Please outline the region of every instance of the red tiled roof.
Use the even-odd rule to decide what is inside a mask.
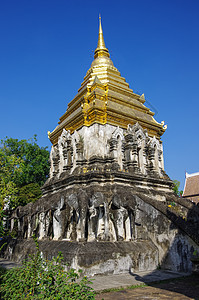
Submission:
[[[185,185],[183,193],[183,197],[186,197],[199,195],[199,173],[195,173],[193,174],[186,174],[186,178]]]

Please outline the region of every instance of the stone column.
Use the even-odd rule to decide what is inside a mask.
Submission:
[[[56,176],[59,172],[59,158],[58,157],[54,157],[53,160],[53,176]]]
[[[82,164],[84,160],[83,153],[83,141],[79,141],[76,145],[77,160],[77,165],[78,165]]]
[[[145,142],[143,142],[141,152],[142,150],[142,170],[141,170],[143,174],[147,174],[147,147]]]
[[[149,164],[148,169],[149,167],[149,172],[155,172],[155,148],[151,147],[149,147],[148,150],[148,156]]]
[[[125,151],[125,143],[123,140],[121,149],[122,153],[122,161],[123,169],[127,168],[126,167]]]
[[[130,133],[125,136],[126,143],[125,146],[125,152],[126,164],[130,172],[137,172],[139,171],[138,158],[138,146],[136,136]]]
[[[162,165],[162,152],[163,154],[162,150],[158,150],[158,160],[159,170],[160,174],[161,174],[163,170]]]
[[[64,161],[63,168],[64,172],[67,168],[67,157],[68,157],[67,153],[67,149],[65,147],[63,150],[63,155]]]
[[[111,158],[113,158],[115,161],[117,158],[117,142],[118,144],[117,139],[112,138],[109,142],[110,146],[110,150]]]
[[[134,138],[132,134],[130,133],[129,135],[128,133],[125,137],[125,143],[124,147],[125,151],[125,157],[127,164],[128,165],[131,161],[132,163],[132,149]]]
[[[138,172],[139,169],[138,164],[138,148],[137,141],[134,141],[132,147],[132,162],[133,168],[135,172]]]

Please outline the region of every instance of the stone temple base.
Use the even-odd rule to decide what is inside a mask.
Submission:
[[[42,257],[49,260],[57,256],[60,251],[62,252],[64,259],[68,266],[77,269],[81,269],[85,275],[90,276],[97,274],[117,274],[140,271],[148,271],[156,269],[158,265],[158,250],[152,242],[150,241],[118,242],[94,242],[86,243],[63,241],[54,241],[39,241],[39,246]],[[28,255],[36,252],[36,248],[33,240],[18,240],[14,239],[9,243],[9,247],[4,255],[9,259],[13,259],[16,261],[21,262],[28,257]]]
[[[8,230],[18,239],[7,242],[4,257],[18,262],[27,257],[28,253],[35,251],[35,246],[31,237],[35,235],[38,239],[43,256],[49,259],[57,255],[60,250],[63,254],[65,263],[74,268],[80,268],[88,275],[111,273],[117,274],[131,271],[145,271],[152,270],[160,266],[175,271],[189,271],[191,267],[190,257],[199,243],[199,238],[197,234],[199,221],[198,212],[189,202],[183,201],[173,194],[173,183],[163,170],[163,157],[161,141],[151,137],[137,124],[130,126],[125,130],[111,126],[105,126],[96,124],[87,128],[83,127],[79,131],[72,134],[64,130],[58,141],[58,145],[53,146],[50,157],[51,165],[50,176],[43,187],[43,196],[37,201],[18,208],[13,212],[9,219]]]

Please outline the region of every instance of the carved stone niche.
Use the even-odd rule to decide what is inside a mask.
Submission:
[[[67,139],[66,144],[66,149],[64,149],[65,164],[64,165],[64,171],[65,171],[69,170],[68,171],[72,168],[73,162],[73,150],[71,137]]]
[[[162,176],[163,168],[163,155],[161,143],[154,137],[153,138],[149,138],[147,130],[143,130],[141,126],[137,123],[134,125],[128,125],[127,132],[125,136],[125,141],[124,145],[125,153],[125,164],[130,172],[137,173],[141,173],[145,175],[149,175]]]
[[[134,126],[128,125],[127,132],[125,136],[125,142],[124,146],[125,152],[126,166],[127,166],[129,171],[132,172],[138,173],[140,171],[139,168],[138,145],[138,141],[135,128],[135,124]]]
[[[72,142],[72,138],[70,132],[63,129],[63,131],[60,137],[60,152],[62,156],[62,160],[61,158],[62,164],[62,169],[63,171],[70,170],[72,166],[72,157],[73,153]]]
[[[73,165],[73,151],[72,138],[70,132],[63,129],[63,131],[60,137],[59,137],[57,145],[52,146],[50,156],[50,162],[51,166],[50,171],[50,178],[54,177],[55,176],[61,176],[59,175],[63,173],[62,172],[67,170],[71,170],[71,169]]]
[[[148,162],[148,167],[149,173],[155,173],[156,169],[155,168],[155,149],[149,145],[148,148],[148,160],[149,164]]]
[[[162,151],[160,142],[157,140],[155,136],[153,138],[148,141],[148,167],[149,173],[152,173],[156,175],[156,176],[160,176],[162,173]]]

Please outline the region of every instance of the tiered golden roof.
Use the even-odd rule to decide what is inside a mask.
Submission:
[[[158,137],[159,139],[166,129],[163,123],[158,123],[153,117],[154,113],[144,105],[145,99],[144,94],[140,96],[140,95],[133,93],[133,90],[129,88],[129,85],[121,75],[111,60],[109,52],[105,45],[100,16],[99,23],[99,34],[97,47],[94,54],[94,59],[89,70],[87,72],[75,98],[68,104],[67,110],[60,119],[59,124],[51,133],[49,131],[49,137],[52,143],[56,144],[64,128],[72,133],[83,126],[89,126],[95,123],[106,124],[106,123],[124,128],[127,128],[128,124],[134,124],[138,122],[145,129],[147,129],[149,135]]]

